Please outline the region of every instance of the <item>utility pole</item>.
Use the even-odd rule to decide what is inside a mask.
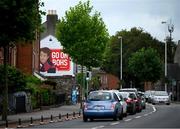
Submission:
[[[167,39],[165,39],[165,91],[167,91],[167,81],[166,83],[167,79],[166,81],[167,77]],[[169,39],[169,40],[171,44],[172,37],[172,33],[174,30],[174,26],[171,22],[171,21],[170,19],[170,24],[168,24],[168,30],[170,34]],[[163,24],[167,24],[167,22],[165,21],[160,22]],[[165,35],[165,37],[166,37],[166,36]]]
[[[122,37],[120,36],[118,36],[118,39],[120,39],[120,80],[121,86],[120,84],[120,89],[122,89]]]
[[[170,24],[168,24],[169,38],[169,42],[170,46],[169,44],[170,49],[169,47],[170,53],[170,57],[169,55],[170,59],[171,60],[169,60],[171,64],[173,61],[173,54],[172,45],[173,47],[172,42],[172,33],[174,30],[174,26],[171,22],[170,20]]]

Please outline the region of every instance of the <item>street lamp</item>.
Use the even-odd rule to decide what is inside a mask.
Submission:
[[[167,43],[165,38],[165,79],[166,79],[167,76]],[[166,80],[165,81],[165,91],[167,91],[167,84]],[[164,24],[168,23],[165,21],[160,22],[163,24]],[[165,37],[166,37],[166,36],[165,35]]]
[[[167,41],[165,38],[165,79],[167,78]],[[174,26],[171,22],[171,20],[169,25],[168,23],[168,30],[170,34],[170,38],[169,36],[170,40],[171,43],[172,36],[173,35],[171,35],[174,30]],[[167,85],[166,79],[165,81],[165,91],[167,91]],[[160,22],[163,24],[167,24],[167,22],[165,21]],[[165,36],[166,38],[166,35]]]
[[[121,55],[120,60],[120,76],[121,84],[120,88],[122,88],[122,37],[120,36],[118,36],[118,39],[120,39],[120,57]]]

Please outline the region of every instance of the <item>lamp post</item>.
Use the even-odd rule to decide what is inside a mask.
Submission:
[[[167,42],[165,38],[165,79],[166,79],[167,76]],[[167,84],[166,80],[165,81],[165,91],[167,91]],[[165,21],[160,22],[163,24],[164,24],[168,23]],[[166,37],[166,36],[165,35],[165,37]]]
[[[118,39],[120,39],[120,57],[121,55],[120,60],[120,78],[121,82],[120,89],[122,88],[122,37],[120,36],[118,36]]]
[[[167,78],[167,39],[165,39],[165,78],[166,80]],[[171,22],[171,20],[169,25],[168,23],[168,30],[170,34],[169,39],[170,37],[170,42],[171,44],[172,37],[172,33],[174,30],[174,26]],[[166,90],[167,92],[167,83],[165,79],[165,92]],[[160,22],[163,24],[167,24],[167,22],[165,21]],[[166,38],[166,35],[165,36]]]

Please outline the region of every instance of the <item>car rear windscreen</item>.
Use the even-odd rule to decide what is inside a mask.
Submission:
[[[111,94],[112,93],[106,92],[91,92],[88,97],[88,100],[93,101],[104,101],[111,100],[112,99]]]

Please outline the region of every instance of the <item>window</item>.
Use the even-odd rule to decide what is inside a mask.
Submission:
[[[119,99],[115,93],[113,93],[113,94],[115,101],[119,101]]]
[[[105,101],[113,99],[112,98],[110,93],[109,92],[105,92],[101,91],[102,92],[91,92],[88,97],[88,100],[95,101]]]

